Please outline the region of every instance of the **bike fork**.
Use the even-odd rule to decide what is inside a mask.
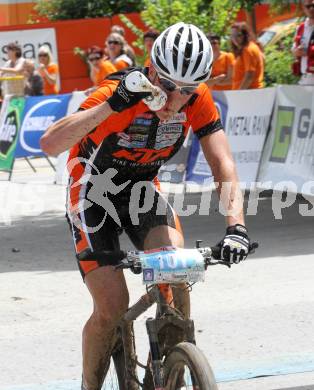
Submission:
[[[151,361],[153,373],[153,377],[155,390],[164,390],[164,380],[163,369],[162,365],[161,354],[158,341],[158,334],[156,325],[156,321],[152,318],[148,318],[146,322],[147,331],[149,336],[150,349],[151,355]]]

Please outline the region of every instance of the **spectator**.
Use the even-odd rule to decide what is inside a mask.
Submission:
[[[143,41],[145,49],[147,56],[144,63],[144,67],[149,67],[150,65],[150,55],[154,41],[156,40],[159,35],[159,33],[157,30],[151,29],[147,31],[146,31],[143,36]]]
[[[125,41],[125,54],[132,59],[133,63],[134,65],[136,61],[135,60],[136,58],[135,53],[133,49],[128,43],[125,38],[125,30],[122,26],[118,25],[113,25],[111,28],[110,33],[116,33],[123,37]]]
[[[109,58],[109,59],[116,68],[118,70],[120,70],[128,67],[134,65],[134,61],[126,54],[126,43],[124,38],[119,34],[115,33],[111,33],[106,40],[106,46]]]
[[[19,96],[24,94],[24,79],[22,74],[23,70],[23,65],[25,60],[22,56],[22,51],[20,46],[14,42],[7,44],[7,49],[8,61],[6,61],[3,67],[0,67],[0,77],[13,77],[13,80],[3,80],[1,84],[2,96],[8,95],[10,94]]]
[[[220,50],[220,46],[221,38],[218,34],[211,33],[207,36],[211,44],[213,51],[213,66],[210,79],[205,83],[213,90],[232,90],[232,81],[234,61],[234,54],[230,53]]]
[[[117,71],[115,67],[109,60],[103,60],[104,51],[100,47],[96,46],[92,46],[87,52],[87,60],[90,67],[90,77],[94,85],[95,86],[99,86],[104,79],[108,75]]]
[[[314,85],[314,0],[303,0],[303,9],[306,16],[307,16],[304,22],[303,22],[298,26],[294,40],[294,43],[292,51],[296,59],[293,65],[293,70],[294,74],[301,77],[299,81],[299,85]]]
[[[25,95],[34,96],[39,96],[43,95],[43,80],[41,76],[38,71],[35,70],[35,64],[33,60],[28,59],[24,61],[23,71],[25,79],[25,87],[24,89]]]
[[[251,33],[249,30],[248,25],[244,22],[237,22],[232,25],[231,30],[231,42],[232,50],[235,56],[232,87],[234,89],[250,89],[261,88],[263,87],[264,71],[264,58],[262,50],[254,41]]]
[[[48,45],[44,45],[39,48],[38,57],[39,65],[38,71],[43,79],[44,85],[44,95],[59,94],[58,80],[59,72],[58,65],[53,62],[52,54],[50,49]]]

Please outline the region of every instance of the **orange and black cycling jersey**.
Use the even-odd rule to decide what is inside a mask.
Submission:
[[[190,127],[199,139],[223,128],[210,92],[205,84],[201,84],[189,100],[171,120],[161,121],[154,112],[149,109],[142,101],[134,106],[119,113],[114,113],[96,127],[71,149],[69,160],[79,157],[87,160],[101,172],[109,168],[115,168],[118,172],[121,179],[127,178],[133,181],[152,180],[157,175],[159,168],[177,152],[183,143]],[[109,76],[101,83],[100,87],[83,102],[80,109],[88,109],[103,102],[112,95],[121,77],[131,69],[115,73]],[[78,179],[85,171],[84,164],[80,164],[72,170],[71,175]],[[147,68],[141,68],[141,72],[147,72]]]

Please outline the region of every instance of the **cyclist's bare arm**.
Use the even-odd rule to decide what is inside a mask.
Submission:
[[[206,159],[210,166],[216,183],[218,184],[217,188],[220,198],[225,210],[227,210],[226,222],[228,226],[231,225],[240,224],[244,225],[243,204],[242,194],[240,189],[235,165],[227,139],[224,131],[221,130],[201,138],[200,142]]]
[[[102,103],[89,109],[77,112],[61,119],[50,126],[40,140],[40,145],[43,151],[49,155],[55,156],[69,149],[82,139],[86,135],[103,121],[107,119],[113,112],[113,111],[107,102]]]

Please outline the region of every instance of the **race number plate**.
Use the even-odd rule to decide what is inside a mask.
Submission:
[[[205,269],[203,256],[195,249],[163,248],[150,252],[140,252],[140,259],[142,263],[143,275],[143,284],[173,283],[192,282],[204,281]]]

